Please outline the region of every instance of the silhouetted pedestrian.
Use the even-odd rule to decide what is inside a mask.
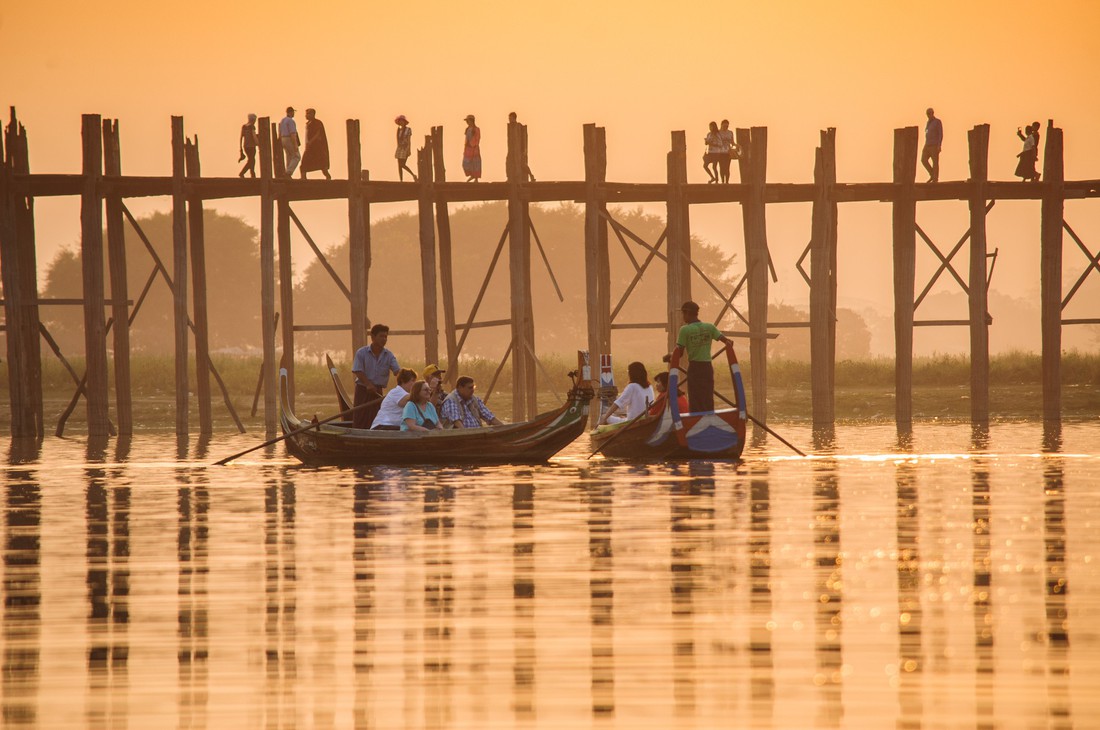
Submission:
[[[405,171],[409,172],[415,183],[417,180],[417,176],[407,165],[407,161],[411,154],[411,146],[412,130],[405,115],[400,115],[393,120],[397,126],[396,135],[396,149],[395,156],[398,167],[399,181],[403,181],[403,175]]]
[[[280,139],[285,155],[285,177],[290,178],[302,158],[299,151],[300,142],[294,117],[295,109],[287,106],[286,115],[280,122],[278,127]]]
[[[722,183],[728,184],[730,180],[730,168],[732,159],[740,159],[740,147],[736,144],[733,130],[729,129],[729,120],[723,118],[719,131],[719,136],[722,142],[719,161],[719,170]]]
[[[1039,137],[1039,125],[1037,121],[1025,127],[1026,135],[1018,127],[1017,134],[1024,143],[1022,151],[1018,154],[1019,160],[1015,173],[1016,176],[1020,177],[1025,181],[1038,181],[1041,175],[1036,171]]]
[[[326,131],[322,122],[316,118],[316,111],[309,107],[306,111],[306,143],[301,162],[301,179],[306,179],[306,173],[312,171],[321,171],[327,180],[332,178],[329,172],[330,162],[329,148]]]
[[[712,120],[709,124],[709,131],[705,138],[706,150],[703,156],[703,166],[709,177],[708,183],[719,183],[719,159],[721,155],[722,141],[719,133],[718,124]],[[728,150],[726,155],[728,159]]]
[[[464,172],[467,176],[467,182],[476,182],[480,179],[482,172],[482,162],[480,152],[480,130],[475,123],[475,117],[468,114],[465,119],[467,126],[465,133],[465,143],[462,163]]]
[[[247,160],[238,177],[244,177],[247,171],[252,178],[256,178],[255,164],[258,139],[256,127],[257,115],[251,112],[247,118],[247,123],[242,126],[240,136],[240,156],[238,162]]]
[[[925,127],[925,142],[921,158],[922,164],[930,175],[929,182],[939,182],[939,157],[942,145],[943,135],[943,129],[941,121],[935,117],[933,108],[927,108],[926,113],[928,120]]]

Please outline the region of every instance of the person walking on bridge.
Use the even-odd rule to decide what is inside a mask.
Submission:
[[[285,154],[285,177],[291,178],[301,159],[299,150],[300,142],[295,121],[293,117],[296,110],[292,107],[287,107],[285,116],[279,123],[278,127],[280,140]]]
[[[467,126],[465,133],[465,142],[462,166],[468,182],[478,182],[482,173],[482,163],[480,151],[480,129],[476,126],[474,115],[468,115],[465,119]]]
[[[941,121],[935,117],[933,108],[929,107],[926,111],[928,120],[925,126],[925,142],[922,153],[921,162],[930,175],[929,182],[939,182],[939,159],[943,138],[943,129]]]
[[[330,160],[328,140],[324,125],[316,116],[315,109],[309,108],[306,112],[306,143],[301,162],[301,178],[306,180],[306,173],[312,171],[321,171],[325,178],[331,180],[331,176],[329,172]]]

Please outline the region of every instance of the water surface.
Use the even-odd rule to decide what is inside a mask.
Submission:
[[[219,468],[210,462],[255,443],[254,437],[219,438],[211,444],[154,435],[96,445],[73,439],[10,445],[0,506],[0,700],[4,726],[69,727],[507,728],[522,727],[1089,727],[1100,717],[1100,453],[1096,423],[1045,430],[1037,424],[998,424],[985,431],[957,425],[923,425],[901,439],[893,427],[850,426],[825,434],[779,424],[782,434],[817,456],[799,459],[774,440],[747,448],[744,463],[628,464],[590,459],[584,437],[548,465],[535,467],[308,469],[276,447]]]

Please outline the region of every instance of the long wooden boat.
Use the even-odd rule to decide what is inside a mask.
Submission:
[[[572,372],[573,385],[563,406],[556,410],[539,415],[530,421],[495,427],[406,432],[357,429],[347,422],[323,423],[311,428],[309,423],[296,417],[289,404],[286,370],[282,370],[280,378],[281,424],[284,434],[302,430],[286,439],[288,453],[310,465],[442,464],[495,463],[542,463],[576,439],[586,428],[590,402],[595,394],[589,383]]]
[[[738,407],[698,413],[679,413],[678,397],[666,397],[666,407],[656,415],[648,415],[620,425],[606,426],[594,430],[590,435],[593,447],[610,458],[653,460],[692,459],[739,459],[744,448],[747,418],[745,393],[741,372],[733,348],[726,346],[726,352]],[[676,393],[680,372],[679,363],[680,351],[678,347],[670,365],[668,394]]]

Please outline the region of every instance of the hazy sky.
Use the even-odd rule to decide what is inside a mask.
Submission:
[[[894,127],[923,124],[925,107],[933,105],[944,122],[943,179],[967,177],[966,130],[978,123],[991,123],[990,172],[993,179],[1013,179],[1018,125],[1053,118],[1065,131],[1067,179],[1100,178],[1100,2],[724,2],[574,1],[392,2],[232,3],[197,0],[184,4],[106,0],[96,3],[41,0],[0,5],[0,105],[15,105],[30,135],[32,171],[77,172],[80,166],[80,113],[93,112],[120,119],[124,173],[169,174],[169,115],[183,114],[188,135],[199,134],[204,174],[236,174],[238,129],[249,111],[278,118],[287,105],[316,108],[328,127],[336,176],[346,176],[344,118],[357,117],[362,123],[364,164],[376,179],[395,179],[392,117],[407,114],[418,142],[434,123],[446,126],[449,174],[460,173],[462,117],[473,112],[482,128],[486,180],[503,179],[505,115],[514,109],[529,127],[531,167],[540,179],[579,179],[583,176],[581,124],[592,121],[606,126],[611,180],[663,181],[670,129],[688,130],[690,180],[706,181],[699,162],[707,121],[727,117],[736,126],[769,126],[769,181],[810,181],[820,128],[836,126],[840,181],[889,180]],[[889,204],[848,204],[840,209],[840,298],[891,313]],[[1003,203],[989,215],[990,249],[1001,248],[993,288],[1018,296],[1034,296],[1038,290],[1038,202]],[[792,267],[809,238],[809,204],[770,208],[769,237],[781,276],[775,297],[794,304],[806,301],[806,289]],[[73,200],[38,202],[40,261],[78,238],[78,204]],[[720,245],[741,252],[740,210],[726,205],[692,208],[693,231]],[[917,219],[947,249],[966,229],[966,204],[922,204]],[[346,214],[340,204],[304,204],[299,212],[322,246],[346,236]],[[1100,201],[1069,204],[1066,217],[1093,249],[1100,247]],[[1067,289],[1086,261],[1067,238]],[[218,204],[218,208],[257,220],[257,201]],[[1083,295],[1100,302],[1100,275],[1086,285]],[[168,207],[165,199],[132,206],[135,212]],[[920,267],[932,268],[931,253],[919,251]],[[375,218],[401,208],[378,205]]]

